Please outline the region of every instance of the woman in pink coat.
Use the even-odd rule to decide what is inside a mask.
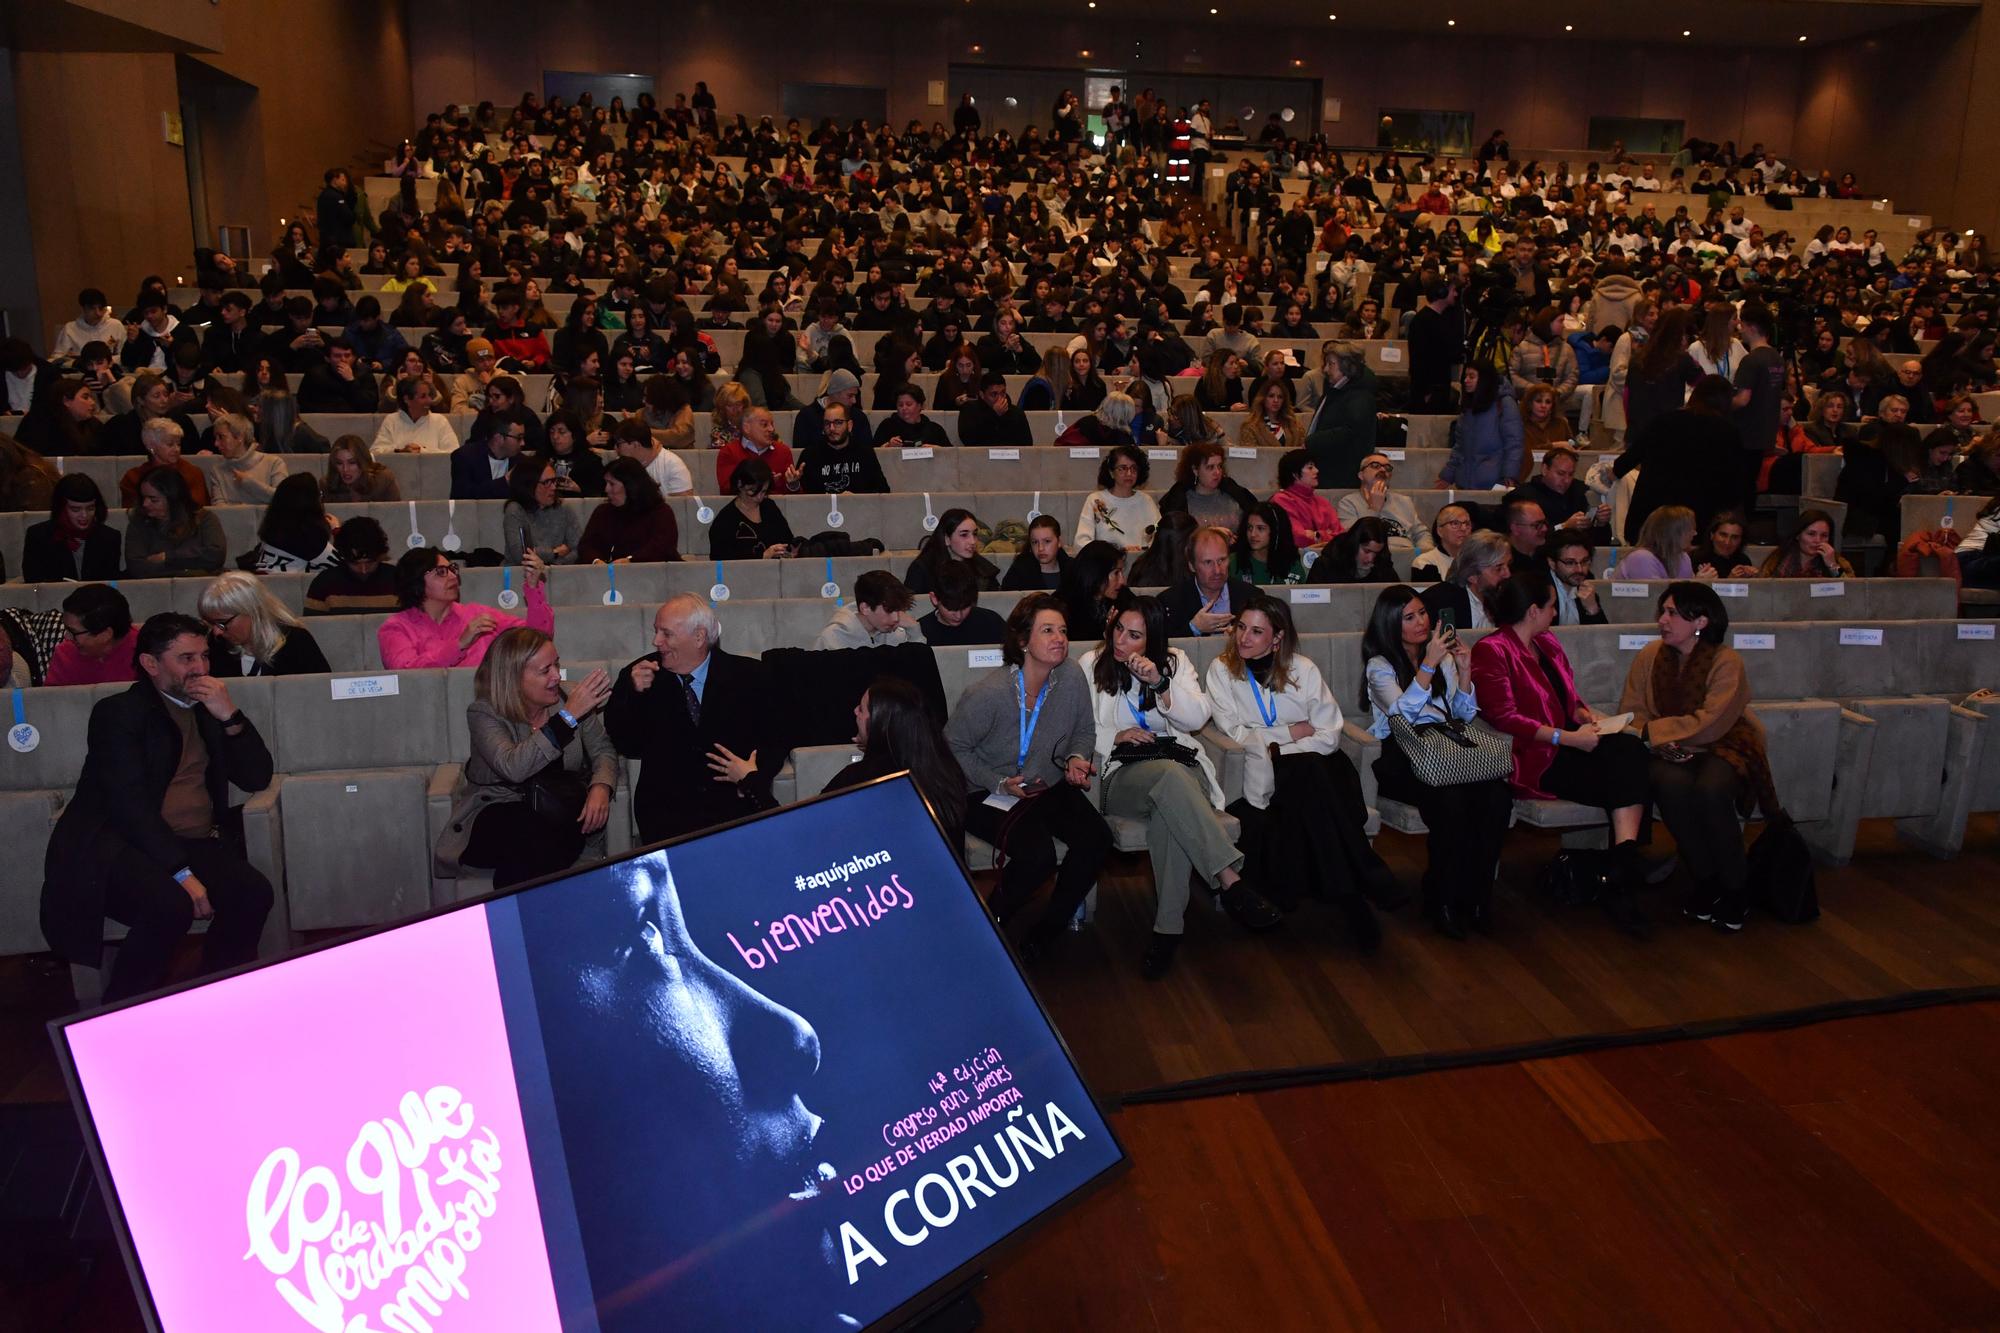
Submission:
[[[423,547],[407,551],[395,566],[398,598],[404,609],[384,621],[378,628],[378,642],[384,666],[390,670],[478,666],[498,633],[524,624],[553,636],[553,615],[544,590],[546,566],[532,549],[523,552],[525,620],[488,606],[460,602],[460,570],[451,555],[437,548]]]
[[[1280,487],[1271,499],[1291,520],[1296,547],[1302,552],[1310,548],[1318,548],[1344,530],[1332,504],[1318,494],[1319,468],[1305,449],[1294,449],[1280,456],[1277,478]]]

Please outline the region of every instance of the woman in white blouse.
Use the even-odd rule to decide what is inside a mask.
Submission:
[[[1379,948],[1380,929],[1364,893],[1388,911],[1403,900],[1392,875],[1366,837],[1367,814],[1357,772],[1339,747],[1343,716],[1316,664],[1298,651],[1298,640],[1287,605],[1262,593],[1242,606],[1222,655],[1209,665],[1206,678],[1213,721],[1245,750],[1245,798],[1228,807],[1244,824],[1243,846],[1250,875],[1282,908],[1294,905],[1303,891],[1339,907],[1364,954]]]
[[[1092,540],[1105,540],[1130,552],[1143,551],[1148,546],[1161,515],[1155,500],[1141,489],[1149,479],[1150,465],[1144,453],[1131,444],[1119,444],[1109,449],[1100,466],[1097,489],[1085,498],[1075,531],[1078,549]]]
[[[1451,939],[1464,939],[1467,927],[1489,931],[1491,892],[1504,835],[1511,820],[1512,798],[1507,779],[1431,787],[1420,779],[1391,731],[1390,718],[1399,715],[1413,727],[1466,722],[1477,716],[1477,702],[1471,685],[1470,650],[1453,632],[1433,633],[1430,613],[1414,589],[1400,584],[1382,590],[1360,646],[1364,663],[1363,704],[1371,709],[1370,732],[1383,743],[1374,767],[1381,796],[1417,807],[1428,829],[1428,864],[1423,881],[1424,910],[1438,931]]]
[[[1243,854],[1231,843],[1219,814],[1224,798],[1211,758],[1194,735],[1209,721],[1211,711],[1196,669],[1183,651],[1170,646],[1165,615],[1156,597],[1123,594],[1102,644],[1083,655],[1079,669],[1091,681],[1101,808],[1106,815],[1145,820],[1157,898],[1154,928],[1142,961],[1142,974],[1154,980],[1168,972],[1182,937],[1192,874],[1216,889],[1220,904],[1245,928],[1262,931],[1281,923],[1279,912],[1242,878]],[[1175,746],[1185,758],[1165,753]]]

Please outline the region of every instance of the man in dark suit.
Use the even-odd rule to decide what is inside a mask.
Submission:
[[[681,595],[664,602],[654,618],[654,652],[630,664],[621,672],[605,714],[607,732],[620,753],[644,761],[633,804],[641,841],[649,844],[704,829],[772,806],[771,782],[788,755],[771,722],[776,705],[761,661],[720,651],[720,625],[712,609],[699,596]]]
[[[1450,610],[1456,629],[1483,628],[1492,624],[1485,610],[1484,597],[1510,576],[1513,548],[1508,539],[1493,530],[1481,529],[1472,533],[1461,547],[1448,578],[1426,585],[1419,595],[1435,622],[1442,611]]]
[[[136,660],[142,676],[129,690],[96,703],[90,716],[87,755],[74,798],[64,810],[48,846],[41,903],[42,932],[58,956],[92,967],[101,961],[104,919],[110,917],[127,925],[105,994],[108,1001],[143,993],[166,980],[175,946],[197,918],[210,921],[203,948],[203,971],[215,971],[251,961],[273,900],[272,886],[245,858],[239,827],[231,827],[228,787],[260,792],[273,780],[273,760],[252,722],[233,704],[225,684],[209,674],[207,626],[183,613],[161,613],[144,622],[137,639]]]
[[[1236,615],[1258,592],[1249,582],[1227,578],[1232,535],[1224,528],[1206,527],[1199,529],[1190,540],[1188,557],[1189,575],[1172,586],[1161,599],[1170,635],[1205,635],[1223,631],[1233,622]]]
[[[477,434],[477,426],[484,421],[483,417],[475,420],[475,435],[451,454],[451,499],[504,500],[512,497],[507,474],[527,446],[528,432],[523,424],[506,418],[496,418],[489,422],[491,434]]]

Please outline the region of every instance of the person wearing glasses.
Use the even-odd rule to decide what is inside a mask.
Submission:
[[[135,681],[138,677],[134,656],[138,634],[125,596],[107,583],[89,583],[70,591],[62,605],[62,638],[54,648],[43,683],[47,685],[86,685]]]
[[[211,675],[220,678],[326,673],[332,669],[311,632],[303,627],[298,618],[271,594],[259,577],[242,571],[228,571],[220,575],[201,592],[197,611],[211,632]]]
[[[496,416],[491,421],[491,434],[475,436],[454,451],[451,460],[451,499],[507,501],[510,497],[507,478],[514,461],[527,446],[528,435],[525,425],[518,421]]]
[[[524,549],[533,548],[546,564],[573,564],[578,562],[583,523],[579,506],[566,504],[559,491],[560,479],[553,462],[539,455],[517,456],[508,474],[509,499],[503,509],[506,564],[520,564]]]
[[[1378,451],[1366,455],[1358,467],[1358,489],[1343,495],[1337,505],[1336,512],[1343,529],[1350,528],[1363,517],[1378,518],[1387,525],[1392,542],[1406,543],[1420,553],[1430,550],[1434,543],[1429,529],[1419,521],[1414,502],[1406,495],[1391,490],[1396,467],[1385,453]]]
[[[384,667],[391,670],[479,666],[496,634],[522,624],[553,634],[553,616],[544,587],[546,565],[531,549],[523,553],[524,619],[487,606],[461,602],[461,569],[448,554],[436,548],[424,547],[407,551],[396,564],[397,597],[402,610],[382,622],[376,633]]]

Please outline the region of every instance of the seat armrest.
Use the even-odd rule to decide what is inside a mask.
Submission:
[[[1379,809],[1378,783],[1373,762],[1380,754],[1382,742],[1365,728],[1350,720],[1343,720],[1341,750],[1353,764],[1360,780],[1365,807],[1372,811]]]
[[[1209,722],[1193,735],[1205,749],[1216,768],[1223,793],[1225,807],[1243,798],[1246,752],[1242,746]]]
[[[246,859],[272,884],[273,906],[259,941],[259,956],[267,958],[281,956],[295,949],[300,942],[291,927],[284,873],[285,864],[281,818],[279,812],[283,775],[274,775],[270,783],[262,790],[251,795],[241,808]]]

